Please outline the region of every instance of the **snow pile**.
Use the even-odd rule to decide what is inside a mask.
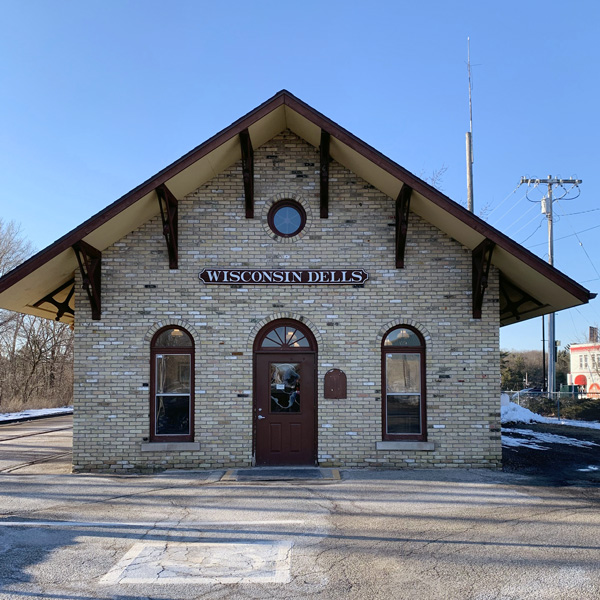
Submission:
[[[36,409],[27,410],[15,413],[0,413],[0,422],[5,421],[24,420],[46,416],[52,416],[71,414],[73,413],[73,407],[60,407],[62,408]]]
[[[512,402],[507,403],[509,404],[501,406],[501,423],[536,423],[559,424],[577,427],[596,429],[600,429],[600,423],[565,419],[559,419],[544,417]]]
[[[535,422],[542,423],[546,423],[557,422],[555,420],[543,417],[513,402],[509,402],[501,407],[501,422],[504,423],[512,422],[519,423],[531,423]]]

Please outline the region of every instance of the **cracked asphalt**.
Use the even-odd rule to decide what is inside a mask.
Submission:
[[[546,478],[528,474],[474,470],[341,471],[341,480],[313,480],[250,482],[221,481],[223,472],[174,472],[151,476],[107,476],[44,472],[41,464],[34,473],[32,467],[0,476],[0,599],[86,600],[100,598],[124,600],[308,598],[331,599],[443,599],[506,600],[595,599],[600,598],[600,492],[594,484],[555,485]]]

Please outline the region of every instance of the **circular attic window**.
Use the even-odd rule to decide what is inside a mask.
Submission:
[[[292,237],[300,233],[306,224],[306,213],[302,205],[295,201],[291,200],[283,200],[274,204],[269,211],[268,216],[268,222],[269,226],[274,233],[281,237]]]

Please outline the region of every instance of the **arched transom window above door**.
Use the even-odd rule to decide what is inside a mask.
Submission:
[[[290,351],[299,350],[310,351],[316,349],[316,343],[312,334],[307,328],[291,321],[285,321],[281,320],[273,323],[271,327],[264,330],[257,340],[256,349],[270,351]]]

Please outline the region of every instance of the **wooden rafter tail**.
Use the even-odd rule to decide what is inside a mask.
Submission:
[[[404,268],[404,259],[407,235],[411,196],[413,191],[411,187],[404,183],[397,198],[395,207],[396,229],[396,268]]]
[[[495,243],[486,238],[472,251],[472,282],[473,312],[473,318],[478,319],[482,318],[482,310],[484,294],[487,287],[490,267]]]
[[[329,214],[329,176],[330,150],[330,134],[326,131],[322,129],[321,131],[320,150],[320,218],[328,219]]]
[[[90,303],[93,320],[101,320],[101,252],[92,246],[81,240],[72,245],[77,258],[82,278],[83,286],[87,293]]]
[[[163,232],[166,241],[169,259],[169,269],[178,269],[178,200],[167,187],[164,183],[155,189],[157,195],[160,209],[163,228]]]
[[[56,321],[60,321],[64,314],[69,314],[74,317],[74,311],[69,305],[74,293],[74,279],[70,279],[70,280],[56,289],[34,304],[33,306],[37,308],[46,303],[51,304],[57,309],[57,315],[55,319]],[[56,299],[56,295],[70,287],[70,289],[65,300],[61,302]]]
[[[244,129],[239,134],[242,156],[242,169],[244,186],[245,202],[245,208],[246,218],[250,219],[254,218],[254,157],[252,144],[248,129]]]

